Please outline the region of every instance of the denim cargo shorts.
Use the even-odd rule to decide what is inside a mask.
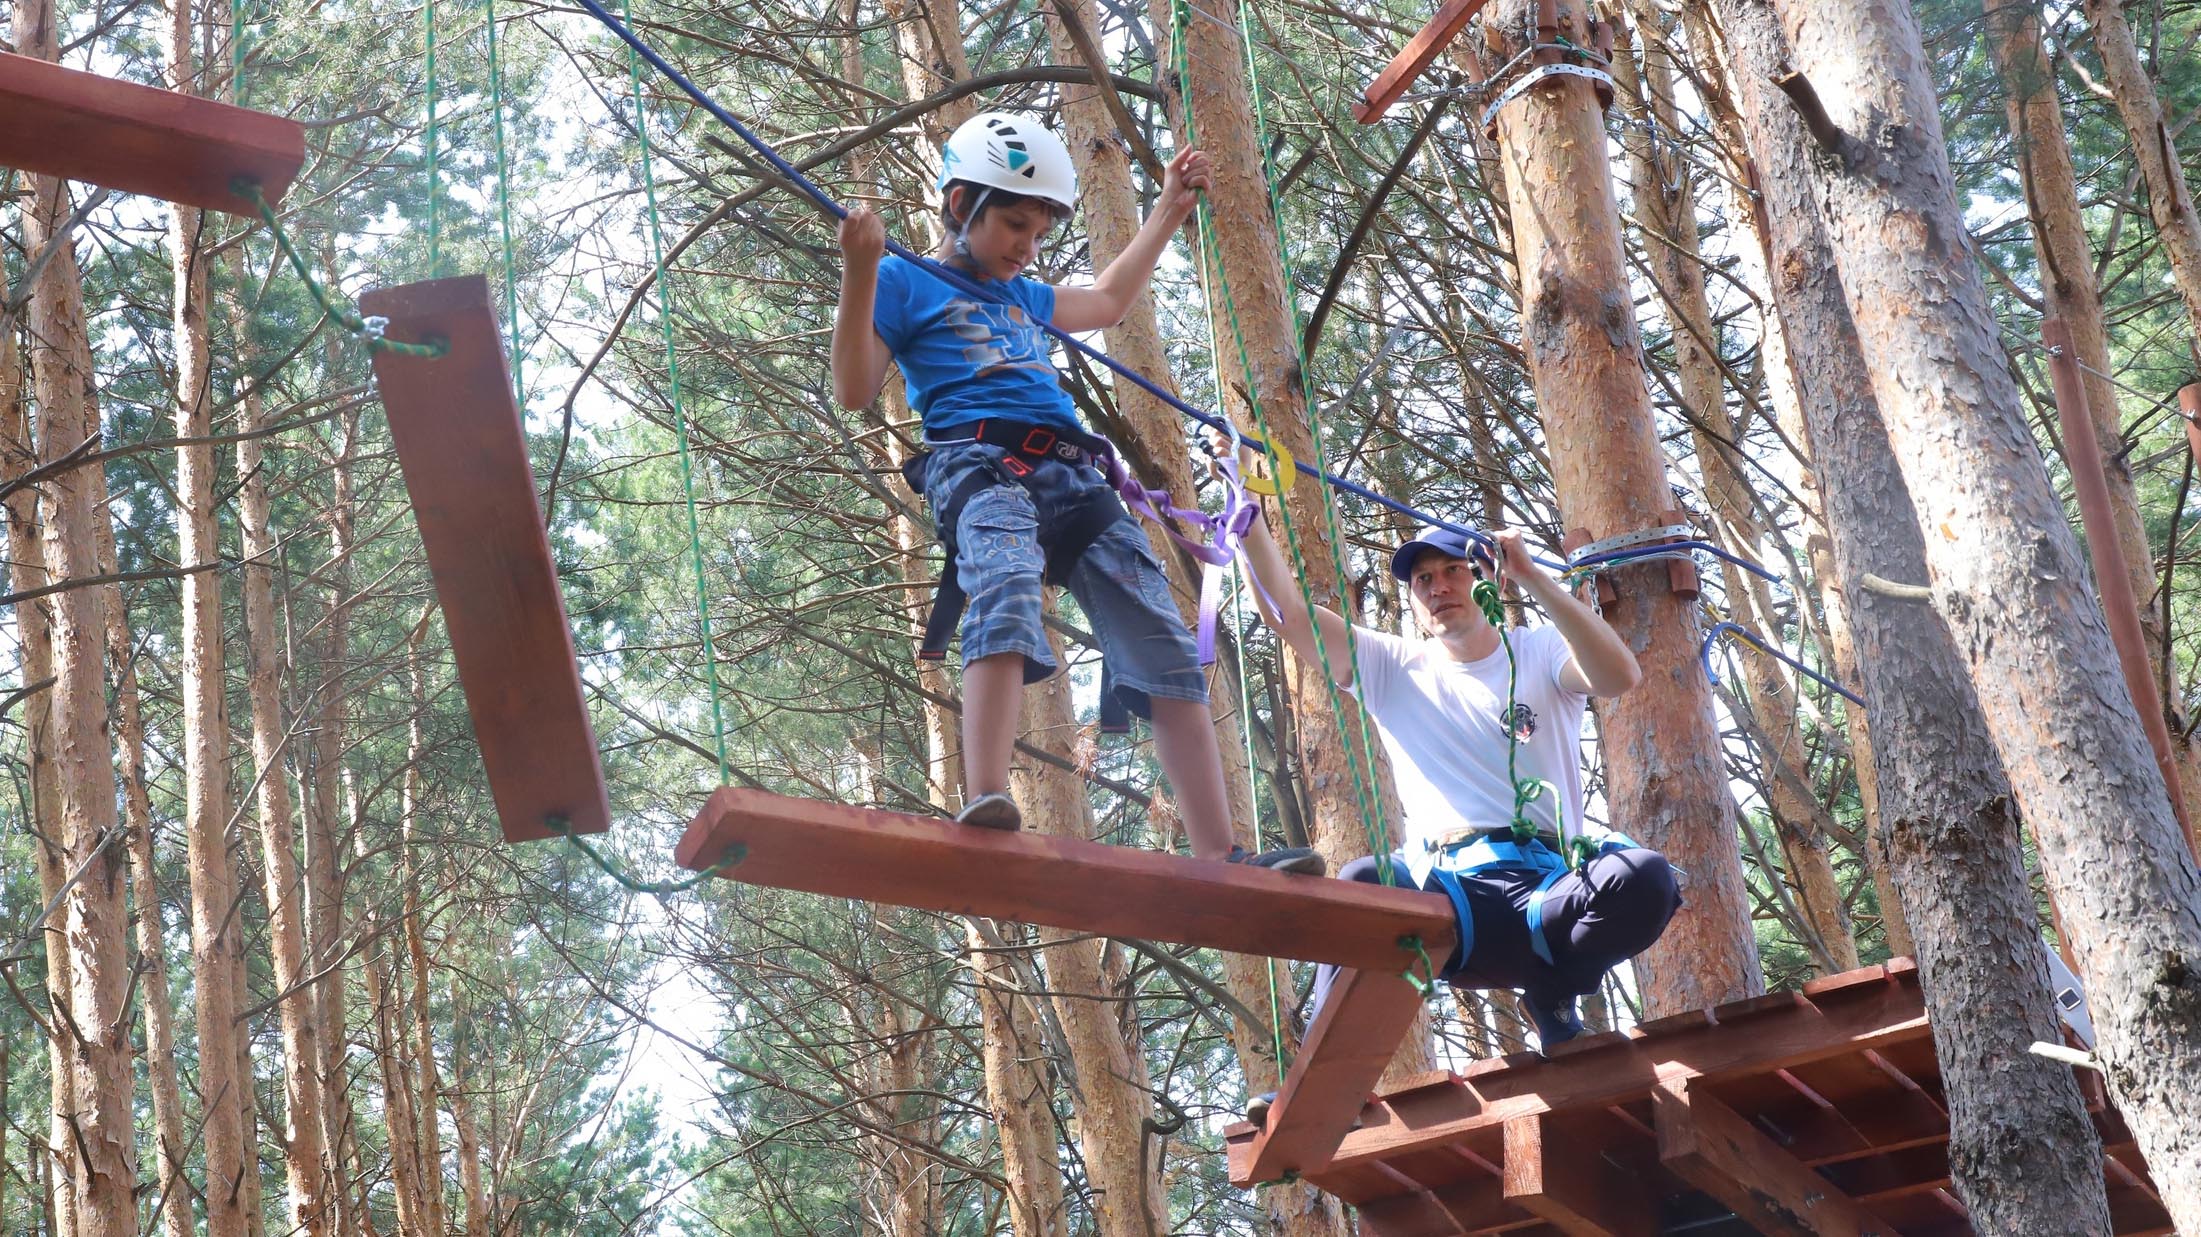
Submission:
[[[1043,555],[1038,537],[1039,527],[1106,482],[1094,468],[1051,458],[1040,461],[1024,481],[1013,480],[1003,464],[1007,448],[971,441],[935,447],[926,471],[926,501],[934,512],[976,470],[994,474],[1002,483],[979,491],[966,500],[956,532],[958,578],[969,599],[960,630],[964,663],[1011,651],[1025,657],[1025,682],[1041,681],[1059,671],[1042,623]],[[1208,692],[1195,643],[1171,597],[1168,581],[1143,529],[1135,518],[1117,521],[1089,547],[1064,582],[1091,624],[1120,699],[1135,715],[1151,719],[1150,697],[1207,702]]]

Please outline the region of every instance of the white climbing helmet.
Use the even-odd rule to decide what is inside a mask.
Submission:
[[[951,182],[961,181],[1043,199],[1060,207],[1066,213],[1075,208],[1077,194],[1076,175],[1069,153],[1061,139],[1032,117],[1005,112],[984,112],[963,123],[950,135],[943,149],[943,169],[938,186],[944,193]],[[973,217],[978,203],[971,204]]]

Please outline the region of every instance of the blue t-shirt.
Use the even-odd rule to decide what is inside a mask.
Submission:
[[[889,254],[880,263],[874,313],[875,327],[904,374],[910,404],[920,413],[926,433],[937,434],[990,417],[1081,430],[1071,399],[1050,359],[1051,341],[1038,324],[1052,320],[1056,292],[1051,286],[1021,277],[1009,281],[983,280],[979,285],[1002,298],[1000,305],[976,301],[908,261]]]

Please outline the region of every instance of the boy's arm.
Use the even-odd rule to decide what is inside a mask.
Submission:
[[[1171,235],[1183,224],[1196,206],[1198,193],[1208,187],[1210,176],[1209,156],[1198,150],[1181,151],[1167,168],[1159,201],[1130,244],[1104,269],[1090,286],[1057,287],[1052,324],[1065,331],[1077,332],[1106,329],[1117,325],[1146,287]]]
[[[1282,551],[1268,532],[1264,515],[1253,521],[1245,539],[1246,559],[1260,588],[1255,591],[1256,605],[1265,623],[1285,641],[1308,666],[1321,665],[1334,683],[1341,688],[1351,688],[1355,679],[1344,619],[1327,607],[1313,606],[1314,619],[1320,626],[1321,639],[1319,648],[1309,621],[1309,608]]]
[[[1598,697],[1615,697],[1633,688],[1641,679],[1641,670],[1631,650],[1607,622],[1531,559],[1519,530],[1503,530],[1494,535],[1503,556],[1504,572],[1543,607],[1567,645],[1571,656],[1559,673],[1560,684],[1570,690]]]
[[[855,412],[869,405],[882,387],[891,353],[873,323],[879,262],[885,247],[884,223],[867,207],[856,207],[843,220],[838,231],[844,262],[831,349],[831,366],[835,400],[845,408]]]

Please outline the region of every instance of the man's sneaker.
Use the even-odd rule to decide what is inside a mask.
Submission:
[[[1018,831],[1021,826],[1021,813],[1016,803],[1008,794],[990,791],[967,804],[955,819],[960,823],[1004,831]]]
[[[1246,1121],[1258,1126],[1265,1126],[1268,1114],[1277,1096],[1277,1092],[1272,1091],[1253,1097],[1247,1104],[1244,1116]]]
[[[1326,864],[1322,857],[1311,848],[1301,847],[1289,847],[1251,853],[1241,846],[1234,846],[1224,861],[1301,875],[1322,876],[1326,874]]]
[[[1582,1034],[1584,1029],[1573,997],[1564,997],[1548,1002],[1524,995],[1521,1004],[1529,1013],[1539,1037],[1541,1051],[1545,1052]]]

